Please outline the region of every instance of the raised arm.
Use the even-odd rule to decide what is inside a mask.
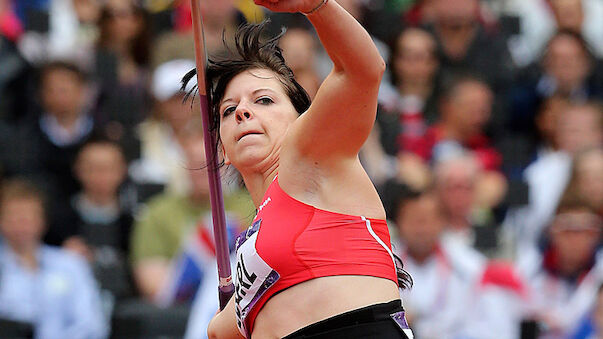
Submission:
[[[385,68],[385,64],[370,36],[362,26],[334,0],[281,0],[277,1],[265,0],[256,0],[256,3],[276,11],[295,11],[308,12],[318,8],[307,16],[316,29],[320,39],[334,64],[333,69],[320,87],[310,108],[294,125],[291,130],[291,140],[303,156],[319,160],[327,158],[348,157],[355,157],[371,131],[375,118],[379,84]]]

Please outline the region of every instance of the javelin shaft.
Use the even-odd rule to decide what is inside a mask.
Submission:
[[[215,145],[217,144],[216,136],[209,131],[210,125],[210,115],[207,91],[206,74],[207,56],[203,31],[203,24],[199,4],[199,0],[191,0],[192,17],[197,75],[197,80],[203,127],[205,152],[207,156],[207,167],[208,173],[213,224],[219,280],[219,290],[220,310],[224,308],[235,290],[232,282],[228,242],[226,229],[225,214],[223,202],[223,197],[220,179],[218,155]]]

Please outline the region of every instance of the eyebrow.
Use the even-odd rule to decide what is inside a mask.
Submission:
[[[257,94],[258,92],[265,91],[272,92],[270,93],[276,94],[276,92],[272,89],[267,87],[263,87],[255,90],[251,93],[252,96]],[[220,104],[220,107],[225,103],[228,101],[234,101],[234,99],[232,98],[226,98],[225,100],[224,98]]]

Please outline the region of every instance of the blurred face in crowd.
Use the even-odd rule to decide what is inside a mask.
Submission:
[[[126,173],[126,163],[123,155],[120,149],[115,145],[108,143],[94,143],[86,146],[81,150],[76,161],[75,168],[76,173],[85,193],[89,198],[99,200],[97,202],[101,203],[113,201],[117,195],[118,189],[125,177]]]
[[[471,212],[475,199],[476,188],[477,166],[471,158],[462,158],[448,161],[450,162],[440,164],[436,171],[436,183],[438,196],[442,204],[443,209],[447,215],[456,218],[467,218]]]
[[[549,43],[548,49],[544,59],[544,66],[545,72],[556,80],[559,90],[567,93],[581,86],[590,73],[590,63],[587,52],[583,48],[579,41],[573,36],[566,34],[562,34],[553,38]]]
[[[549,2],[554,13],[558,28],[571,30],[577,33],[581,32],[584,18],[584,14],[582,4],[582,0],[550,0]]]
[[[434,39],[428,32],[418,29],[412,28],[404,31],[399,35],[396,44],[397,54],[394,60],[394,70],[398,79],[402,82],[406,82],[423,85],[431,85],[434,76],[438,66],[438,61],[436,57],[436,44]]]
[[[465,81],[456,87],[445,100],[442,107],[442,114],[446,127],[451,130],[453,138],[460,138],[462,142],[467,138],[483,133],[483,128],[490,118],[493,99],[492,93],[487,85],[477,81]]]
[[[424,259],[433,253],[438,243],[444,224],[439,204],[437,198],[432,194],[424,194],[417,198],[407,201],[398,208],[396,216],[396,221],[401,237],[407,247],[409,254],[419,260]]]
[[[316,47],[314,40],[310,32],[306,30],[297,28],[294,28],[287,31],[285,35],[281,39],[279,43],[283,51],[283,55],[289,67],[295,72],[299,70],[313,70],[314,64],[314,58]]]
[[[96,23],[99,18],[100,14],[100,0],[72,0],[73,7],[80,22],[85,23]]]
[[[576,160],[575,176],[576,175],[578,193],[590,206],[596,210],[603,210],[603,148],[596,148],[581,154]]]
[[[195,113],[194,109],[190,109],[190,105],[183,104],[183,98],[184,98],[182,94],[178,94],[166,100],[162,101],[158,101],[158,108],[161,115],[163,119],[167,124],[171,126],[173,130],[178,131],[180,130],[190,122],[193,117]],[[198,107],[198,105],[194,105],[194,107]]]
[[[16,251],[28,250],[32,249],[38,245],[43,234],[45,227],[44,209],[41,200],[33,197],[17,197],[15,198],[6,198],[1,202],[0,213],[0,232],[8,244]]]
[[[108,28],[107,32],[113,42],[123,43],[129,42],[136,38],[143,28],[143,19],[137,14],[132,0],[107,0],[105,7],[108,17],[107,28]]]
[[[69,70],[57,68],[47,71],[42,80],[41,97],[45,111],[61,120],[65,118],[73,117],[79,115],[84,105],[85,98],[84,91],[85,91],[83,82],[77,74]]]
[[[601,228],[601,223],[600,218],[596,215],[591,213],[586,209],[572,209],[557,215],[550,228],[551,243],[556,250],[559,257],[559,262],[562,273],[571,274],[583,268],[586,263],[590,260],[600,240]]]
[[[479,3],[478,0],[434,0],[433,7],[436,23],[439,29],[456,32],[462,31],[472,27],[476,21],[479,7]]]
[[[556,143],[561,150],[572,153],[588,147],[595,147],[601,145],[603,141],[603,132],[601,128],[602,113],[597,107],[589,105],[579,105],[577,106],[570,106],[565,112],[561,114],[557,120],[555,137]]]

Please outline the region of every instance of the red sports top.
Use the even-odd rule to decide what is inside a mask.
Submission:
[[[388,229],[385,220],[373,219],[348,215],[322,210],[296,200],[283,191],[275,178],[269,187],[252,225],[237,238],[237,256],[235,294],[237,324],[242,334],[249,338],[253,329],[255,318],[263,306],[274,294],[296,284],[319,277],[342,275],[364,275],[389,279],[397,283],[397,276]]]

